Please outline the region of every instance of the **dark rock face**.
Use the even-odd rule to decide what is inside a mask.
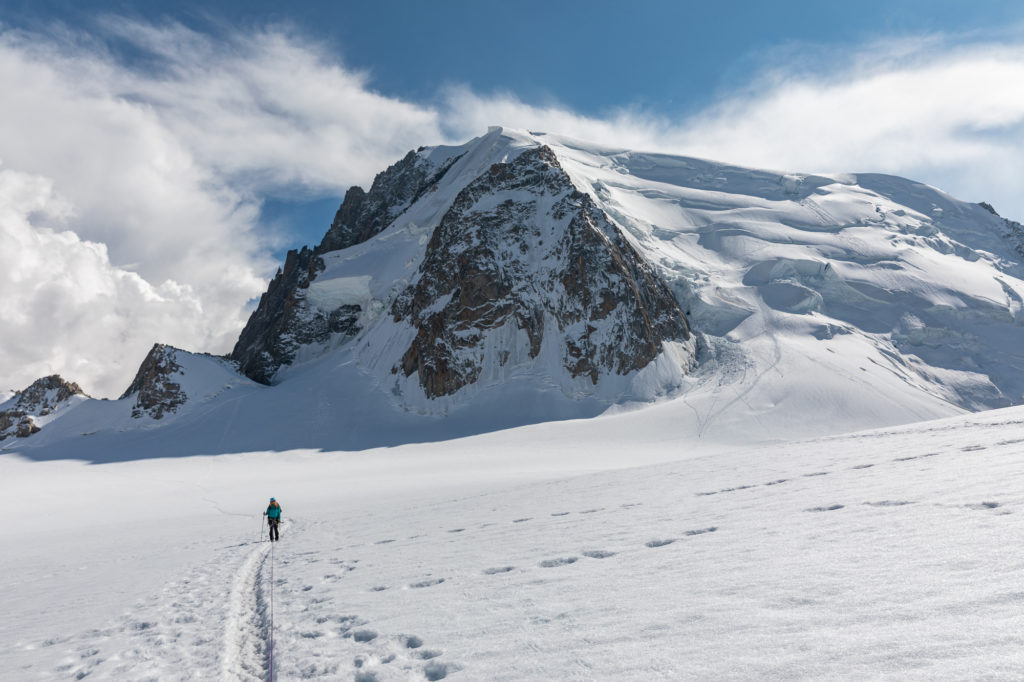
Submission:
[[[591,199],[575,188],[549,147],[527,150],[510,163],[497,164],[461,192],[433,234],[417,280],[396,299],[391,310],[394,321],[408,320],[416,330],[416,337],[393,372],[416,373],[428,398],[449,395],[476,381],[488,361],[503,365],[522,354],[514,334],[492,335],[495,330],[508,326],[524,333],[528,358],[537,358],[548,335],[553,336],[565,369],[574,377],[587,376],[594,385],[603,372],[623,375],[646,366],[660,354],[663,342],[689,340],[690,332],[684,315],[665,284]]]
[[[181,366],[176,361],[176,349],[162,344],[155,344],[141,365],[131,385],[121,397],[122,400],[135,395],[135,402],[132,408],[132,418],[140,418],[147,415],[155,419],[160,419],[167,414],[176,412],[187,400],[187,396],[175,378],[183,374]]]
[[[246,325],[229,358],[238,362],[240,371],[255,381],[269,385],[274,374],[281,366],[293,362],[296,351],[301,345],[326,342],[334,333],[353,335],[359,330],[357,322],[362,309],[359,305],[345,305],[327,313],[305,304],[305,295],[310,283],[324,267],[322,259],[305,246],[301,251],[289,250],[284,267],[278,271]]]
[[[1013,241],[1015,251],[1024,259],[1024,225],[1018,222],[1008,219],[1004,219],[1007,231],[1006,236]]]
[[[1005,231],[1003,236],[1011,242],[1015,251],[1024,259],[1024,226],[1020,223],[1007,218],[1003,218],[994,208],[991,204],[983,201],[977,204],[993,215],[1002,219],[1005,226]]]
[[[63,407],[74,395],[86,396],[77,384],[63,380],[59,375],[52,375],[37,380],[27,388],[17,393],[12,406],[0,412],[0,440],[13,436],[25,438],[41,430],[34,418],[46,416]]]
[[[383,230],[424,193],[433,189],[458,157],[454,157],[439,166],[413,151],[376,177],[368,194],[358,187],[350,188],[321,244],[314,251],[306,248],[288,253],[284,267],[278,271],[246,325],[229,357],[237,362],[243,374],[260,383],[269,384],[279,368],[294,361],[296,351],[300,346],[326,342],[335,334],[353,336],[360,330],[358,320],[363,311],[359,305],[343,305],[334,310],[324,311],[306,304],[305,292],[324,266],[320,254],[353,246],[369,239]]]
[[[376,176],[369,192],[365,192],[359,187],[353,187],[348,190],[331,226],[317,249],[318,254],[345,248],[366,241],[383,230],[424,193],[434,187],[459,157],[452,158],[439,167],[411,150],[403,159]]]

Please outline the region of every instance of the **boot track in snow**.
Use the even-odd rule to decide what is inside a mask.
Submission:
[[[222,668],[222,679],[234,682],[268,682],[272,680],[272,656],[270,643],[272,635],[271,597],[269,584],[271,547],[270,543],[265,543],[251,553],[236,575],[229,604],[230,611],[225,634],[225,647]]]

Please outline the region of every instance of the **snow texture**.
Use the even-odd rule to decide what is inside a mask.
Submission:
[[[6,586],[0,652],[4,680],[269,679],[269,602],[273,589],[276,680],[821,679],[1014,679],[1022,662],[1020,567],[1011,555],[1023,498],[1014,482],[1024,475],[1024,410],[1013,408],[911,426],[724,452],[684,446],[678,439],[645,448],[634,430],[634,461],[673,460],[627,468],[623,451],[596,432],[577,450],[563,450],[564,434],[527,428],[507,432],[500,446],[483,438],[360,454],[301,452],[137,461],[95,467],[71,461],[33,462],[11,455],[0,456],[4,498],[16,516],[0,530]],[[260,513],[270,492],[284,507],[283,539],[272,548],[260,539]],[[591,420],[628,422],[639,413]]]

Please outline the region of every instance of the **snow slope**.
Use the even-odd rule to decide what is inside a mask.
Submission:
[[[213,384],[240,389],[207,393],[202,406],[160,423],[123,420],[121,407],[95,403],[78,408],[16,448],[37,460],[77,456],[97,462],[138,457],[296,449],[350,450],[443,440],[553,420],[574,420],[643,409],[629,429],[670,422],[679,434],[716,443],[764,443],[923,420],[1020,403],[1024,394],[1024,353],[1019,342],[1024,320],[1024,241],[1009,223],[986,209],[909,180],[872,174],[817,176],[741,168],[705,160],[604,148],[559,136],[495,128],[463,146],[420,149],[414,162],[448,169],[434,186],[400,205],[387,228],[365,242],[323,254],[324,267],[303,291],[303,305],[322,314],[340,306],[359,306],[358,333],[299,346],[293,363],[280,368],[270,389],[214,372]],[[696,334],[696,367],[681,377],[690,357],[666,345],[657,361],[624,377],[564,380],[553,355],[506,367],[501,353],[484,354],[480,382],[448,395],[427,399],[413,376],[401,379],[399,365],[416,329],[393,315],[394,301],[417,279],[430,238],[460,192],[497,164],[508,164],[539,145],[548,145],[576,188],[588,195],[668,283]],[[501,343],[528,343],[500,330]]]
[[[1014,679],[1022,666],[1020,565],[1012,550],[1024,537],[1015,519],[1024,500],[1015,482],[1024,476],[1024,410],[1012,408],[935,422],[707,455],[679,441],[659,447],[638,439],[634,454],[607,445],[597,428],[584,453],[564,453],[556,433],[530,428],[507,432],[500,445],[489,437],[355,454],[300,452],[152,460],[89,466],[75,461],[33,462],[9,454],[0,456],[2,495],[14,515],[1,529],[4,619],[0,623],[0,680],[267,679],[271,597],[276,679],[375,680],[866,679]],[[257,543],[261,510],[270,493],[282,500],[285,522],[281,544]],[[676,458],[659,464],[622,469],[625,453],[648,460]]]

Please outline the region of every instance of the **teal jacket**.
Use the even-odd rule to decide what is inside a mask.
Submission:
[[[271,519],[280,519],[281,515],[282,509],[279,505],[271,505],[267,507],[266,516]]]

